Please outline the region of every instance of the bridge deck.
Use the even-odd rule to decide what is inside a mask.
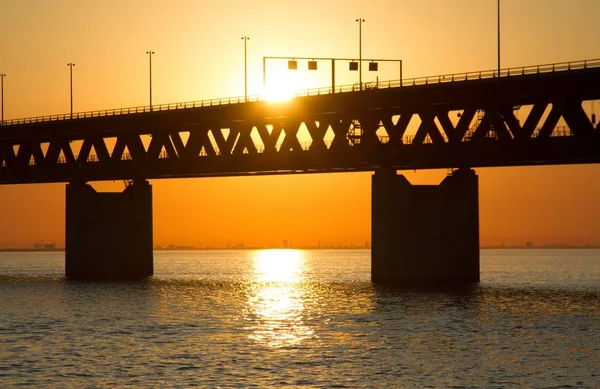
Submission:
[[[600,59],[588,60],[510,68],[498,70],[492,70],[462,73],[458,73],[378,82],[370,82],[364,84],[365,89],[381,89],[413,86],[481,80],[537,74],[574,71],[575,70],[600,68]],[[68,113],[5,120],[1,125],[10,126],[60,120],[70,120],[94,117],[135,114],[157,111],[174,110],[262,101],[265,100],[259,95],[252,95],[247,98],[240,96],[209,99],[187,102],[180,102],[148,106],[142,106],[82,112]],[[336,93],[354,92],[360,90],[357,84],[339,86],[334,89],[330,88],[319,88],[303,90],[296,92],[296,97],[303,97]]]
[[[171,105],[75,114],[73,119],[64,115],[7,121],[0,132],[0,184],[17,183],[107,180],[141,178],[193,177],[220,175],[275,174],[374,170],[379,167],[412,169],[549,164],[594,163],[600,161],[600,140],[598,127],[581,105],[585,102],[600,99],[600,60],[505,70],[499,78],[493,71],[402,81],[402,86],[390,82],[358,91],[341,87],[343,93],[325,94],[326,90],[306,92],[306,96],[276,104],[260,101],[242,102],[238,99]]]

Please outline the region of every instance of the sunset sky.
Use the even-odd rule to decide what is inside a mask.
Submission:
[[[332,57],[358,57],[358,17],[367,19],[362,28],[363,58],[403,59],[405,78],[496,68],[496,0],[308,0],[298,1],[276,0],[170,0],[0,0],[0,73],[5,73],[5,119],[63,113],[69,111],[69,62],[74,62],[74,111],[82,111],[148,105],[148,50],[153,50],[153,96],[155,104],[244,95],[244,44],[240,37],[248,35],[248,94],[262,94],[263,56]],[[211,178],[151,181],[154,189],[154,244],[163,245],[223,246],[229,243],[252,245],[280,244],[285,239],[296,245],[337,244],[361,244],[370,239],[371,173],[229,178]],[[476,169],[480,177],[480,227],[482,244],[518,244],[527,240],[538,243],[600,244],[600,166],[525,167]],[[509,67],[600,58],[600,0],[502,0],[502,67]],[[0,247],[31,247],[36,240],[64,245],[65,215],[65,184],[0,186]],[[291,75],[279,61],[267,65],[267,79],[304,88],[329,86],[330,74],[325,64],[311,74],[303,67]],[[446,171],[404,172],[412,183],[437,184],[446,176]],[[397,66],[381,64],[379,80],[397,79]],[[337,84],[356,83],[358,75],[341,68],[337,75]],[[123,190],[122,182],[94,184],[100,190]],[[365,70],[362,81],[374,81],[376,75]]]

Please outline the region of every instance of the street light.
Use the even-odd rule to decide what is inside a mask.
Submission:
[[[69,66],[70,70],[70,117],[72,120],[73,114],[73,67],[76,65],[73,63],[68,63],[67,66]]]
[[[362,90],[362,23],[365,22],[365,19],[359,18],[355,21],[359,23],[359,78],[360,90]]]
[[[245,102],[249,101],[248,100],[247,83],[247,42],[250,38],[246,36],[245,36],[240,39],[244,40],[244,90]]]
[[[150,107],[150,111],[152,111],[152,55],[156,53],[155,52],[150,50],[145,53],[149,55],[149,89]]]
[[[0,89],[1,109],[1,116],[0,125],[3,126],[4,124],[4,84],[3,86],[4,77],[6,77],[6,74],[2,73],[0,73]]]
[[[501,38],[500,37],[500,0],[497,0],[497,18],[498,18],[497,22],[497,26],[498,32],[497,31],[498,47],[498,52],[497,56],[498,66],[498,77],[500,77],[501,62],[500,51]]]

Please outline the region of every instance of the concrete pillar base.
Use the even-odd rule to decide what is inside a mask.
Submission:
[[[443,180],[439,186],[412,186],[405,177],[392,170],[380,169],[372,176],[372,248],[371,275],[374,282],[411,284],[415,282],[436,283],[471,283],[480,281],[479,250],[478,177],[472,169],[457,170]]]
[[[139,280],[153,275],[152,187],[147,181],[136,181],[121,193],[98,193],[90,185],[83,183],[68,183],[66,190],[66,276],[73,279],[94,280]]]

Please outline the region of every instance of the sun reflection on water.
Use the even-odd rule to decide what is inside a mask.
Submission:
[[[257,252],[254,258],[254,268],[256,280],[260,282],[283,282],[290,283],[303,281],[304,261],[302,256],[302,252],[298,250],[262,250]]]
[[[263,250],[257,252],[253,259],[255,279],[253,287],[247,301],[249,309],[246,319],[249,324],[250,333],[249,337],[255,341],[271,347],[282,347],[297,344],[313,336],[313,330],[304,323],[305,303],[309,293],[304,283],[306,263],[301,251],[297,250]]]

